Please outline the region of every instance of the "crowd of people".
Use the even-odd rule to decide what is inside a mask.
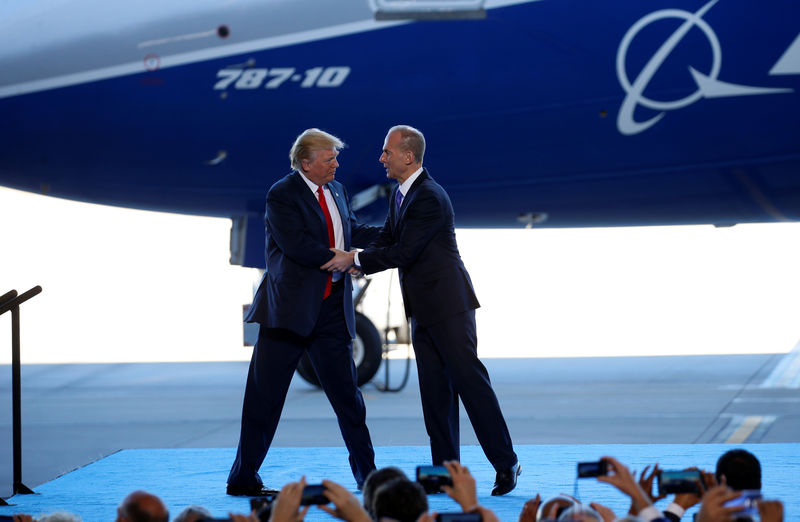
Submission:
[[[614,457],[606,456],[601,459],[602,471],[596,480],[614,487],[631,499],[628,513],[616,513],[600,502],[584,502],[564,494],[543,501],[539,495],[524,503],[517,522],[579,521],[584,522],[675,522],[681,520],[689,509],[700,504],[694,520],[698,522],[739,522],[744,521],[781,522],[783,518],[783,505],[780,501],[761,498],[761,466],[754,454],[742,449],[733,449],[719,458],[714,472],[698,470],[697,491],[676,493],[663,510],[655,505],[668,496],[661,492],[654,492],[654,481],[661,471],[657,464],[642,471],[638,478],[622,463]],[[333,481],[323,480],[323,501],[315,505],[335,518],[349,522],[395,521],[400,522],[478,521],[499,522],[499,516],[479,502],[475,480],[468,468],[455,461],[444,462],[452,484],[441,486],[441,490],[458,504],[460,511],[456,517],[451,514],[443,516],[429,510],[426,490],[419,482],[409,479],[403,471],[395,467],[379,468],[369,474],[362,487],[361,500],[347,488]],[[275,498],[247,514],[229,513],[225,519],[234,522],[298,522],[303,520],[311,506],[303,502],[303,493],[307,485],[304,477],[298,481],[285,484]],[[144,491],[134,491],[123,500],[117,510],[116,522],[169,522],[170,516],[166,505],[159,497]],[[174,517],[172,522],[198,522],[216,520],[208,510],[199,506],[189,506]],[[56,513],[35,519],[29,515],[13,515],[14,522],[79,522],[81,517],[67,513]]]

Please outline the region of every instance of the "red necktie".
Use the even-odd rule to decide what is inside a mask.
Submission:
[[[319,203],[322,209],[326,222],[328,231],[329,245],[331,248],[335,248],[335,240],[333,224],[330,212],[329,211],[323,189],[320,185],[317,190]],[[331,294],[332,274],[329,274],[326,284],[323,299],[325,299]]]

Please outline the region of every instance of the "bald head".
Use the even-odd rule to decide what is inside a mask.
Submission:
[[[394,133],[399,134],[399,145],[401,150],[408,151],[413,155],[414,160],[417,165],[421,165],[423,161],[426,145],[425,138],[421,131],[408,125],[397,125],[389,129],[387,136]]]
[[[116,522],[168,522],[169,518],[168,510],[160,498],[147,492],[141,490],[137,490],[129,494],[122,502],[118,508]]]

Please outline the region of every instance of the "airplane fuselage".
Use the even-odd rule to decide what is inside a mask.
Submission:
[[[757,3],[743,0],[618,2],[552,0],[487,2],[485,19],[438,21],[377,21],[368,0],[318,1],[154,2],[98,8],[88,1],[21,6],[1,23],[9,42],[0,52],[0,185],[62,197],[132,207],[261,221],[267,187],[289,171],[288,150],[295,136],[308,127],[324,128],[346,141],[337,176],[353,194],[388,181],[378,159],[387,128],[397,123],[411,124],[424,132],[429,143],[424,165],[452,196],[458,226],[518,227],[531,222],[552,227],[786,221],[800,219],[800,11],[792,0]],[[359,211],[366,221],[382,222],[386,207],[382,200]],[[264,264],[258,245],[244,264]]]

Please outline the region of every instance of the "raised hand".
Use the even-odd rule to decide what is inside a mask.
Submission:
[[[659,467],[657,462],[653,467],[652,471],[648,476],[647,473],[650,467],[649,465],[644,468],[639,478],[639,484],[644,492],[646,493],[653,503],[668,496],[666,495],[655,495],[653,492],[653,482],[655,477],[661,469]]]
[[[324,511],[337,518],[350,522],[371,522],[371,518],[354,495],[340,484],[327,480],[323,480],[322,483],[325,488],[322,494],[334,504],[335,508],[324,505],[317,506]]]
[[[758,508],[761,522],[783,522],[783,504],[777,500],[758,500]]]
[[[738,498],[741,494],[730,489],[724,484],[709,489],[704,495],[702,504],[696,520],[699,522],[727,522],[735,519],[737,513],[744,510],[744,506],[725,507],[725,504],[731,500]]]
[[[652,505],[650,498],[637,481],[626,466],[625,466],[615,458],[606,456],[601,459],[607,461],[612,472],[605,476],[598,477],[597,481],[607,483],[612,485],[630,497],[632,502],[631,509],[636,515],[648,506]]]
[[[475,480],[466,466],[462,466],[458,461],[452,460],[443,463],[449,472],[454,486],[443,486],[442,489],[445,493],[458,503],[464,512],[466,512],[478,505]]]
[[[716,481],[714,473],[711,472],[701,471],[702,477],[703,479],[700,485],[701,494],[691,493],[682,493],[676,494],[673,501],[685,510],[701,502],[704,491],[716,485]],[[699,469],[695,467],[687,468],[689,470]]]
[[[309,506],[299,509],[303,490],[306,484],[304,475],[299,482],[291,482],[286,484],[281,490],[273,505],[270,520],[270,522],[300,522],[304,519]]]
[[[519,516],[518,522],[536,522],[536,518],[539,507],[541,503],[541,498],[539,494],[537,494],[536,497],[525,502]]]

